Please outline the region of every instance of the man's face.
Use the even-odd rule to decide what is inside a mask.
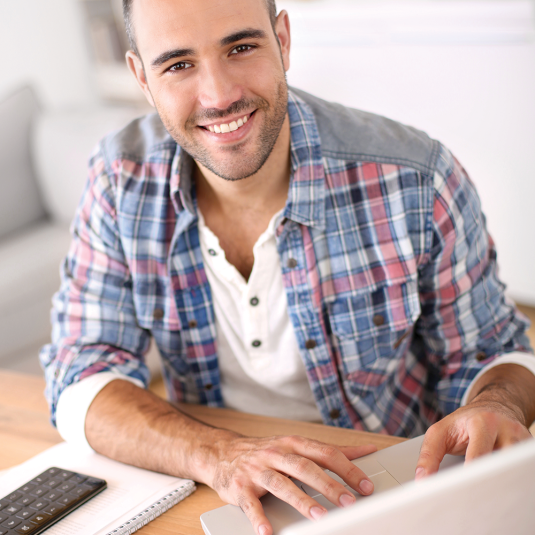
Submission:
[[[285,72],[289,65],[289,27],[287,15],[279,16],[275,36],[264,0],[135,0],[133,4],[133,23],[137,45],[144,68],[136,57],[130,54],[129,62],[149,100],[157,109],[166,128],[177,142],[200,163],[219,176],[229,180],[236,180],[250,176],[260,169],[269,156],[276,142],[287,112],[287,91]]]

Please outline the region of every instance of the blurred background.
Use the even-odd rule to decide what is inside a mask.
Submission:
[[[502,277],[509,293],[535,319],[535,90],[535,2],[526,0],[425,0],[415,1],[393,0],[280,0],[277,7],[289,11],[293,38],[289,83],[327,99],[387,116],[424,130],[447,145],[462,162],[479,189],[490,230],[497,244]],[[59,284],[59,265],[69,245],[68,229],[84,184],[88,156],[100,137],[150,110],[125,65],[124,54],[127,48],[119,0],[0,0],[0,367],[40,374],[37,353],[50,336],[49,313],[51,296]],[[152,350],[149,364],[157,376],[157,355]]]

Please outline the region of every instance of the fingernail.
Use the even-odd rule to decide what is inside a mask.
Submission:
[[[312,517],[314,520],[318,520],[327,512],[326,510],[315,506],[311,508],[310,513]]]
[[[356,500],[355,499],[353,495],[345,494],[343,494],[340,498],[339,500],[342,507],[348,507],[354,504]]]
[[[268,532],[268,526],[266,525],[261,525],[258,529],[258,531],[259,535],[266,535]]]
[[[374,488],[373,483],[370,481],[366,479],[362,480],[359,487],[362,492],[366,494],[369,494],[373,492]]]
[[[425,476],[426,471],[425,470],[423,467],[418,467],[415,473],[415,479],[417,480]]]

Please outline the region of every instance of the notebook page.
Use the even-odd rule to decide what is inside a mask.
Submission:
[[[113,461],[96,453],[80,454],[71,446],[66,443],[62,443],[49,449],[26,462],[5,472],[0,475],[0,497],[5,496],[43,471],[53,466],[79,472],[106,480],[109,487],[47,531],[47,535],[96,535],[105,534],[136,515],[172,491],[184,485],[190,488],[193,484],[191,481],[144,470]]]

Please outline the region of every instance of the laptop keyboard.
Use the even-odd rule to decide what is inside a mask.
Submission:
[[[55,467],[52,467],[0,500],[0,535],[38,535],[107,487],[106,481]]]

